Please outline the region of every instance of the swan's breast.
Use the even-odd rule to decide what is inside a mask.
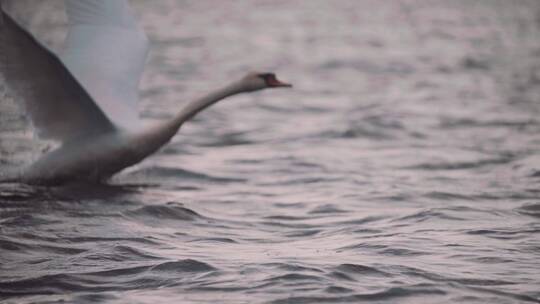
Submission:
[[[63,145],[57,149],[45,155],[26,170],[23,179],[32,181],[37,180],[47,181],[52,180],[100,180],[108,177],[113,174],[130,165],[132,161],[135,157],[133,149],[130,145],[129,136],[120,132],[107,134],[88,140],[81,140]]]

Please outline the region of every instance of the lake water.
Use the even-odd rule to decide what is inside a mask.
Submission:
[[[184,127],[168,146],[142,163],[114,177],[107,186],[75,185],[58,189],[11,184],[0,185],[0,303],[357,303],[539,303],[540,291],[540,2],[533,0],[426,1],[422,0],[198,1],[133,1],[134,7],[151,40],[152,48],[141,87],[141,114],[146,121],[165,120],[189,101],[252,70],[270,70],[295,85],[294,90],[274,90],[234,97],[210,108]],[[11,99],[2,91],[0,130],[0,170],[6,172],[31,161],[44,146],[32,140]],[[61,2],[47,1],[25,7],[17,12],[36,35],[57,51],[66,32]]]

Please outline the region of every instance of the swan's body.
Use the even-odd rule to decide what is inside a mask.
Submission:
[[[182,124],[207,107],[231,95],[268,88],[291,86],[277,80],[272,73],[253,73],[225,87],[189,104],[172,119],[145,129],[140,127],[137,110],[137,87],[143,68],[148,44],[145,34],[137,25],[126,0],[67,0],[67,12],[70,24],[65,50],[61,59],[42,45],[2,10],[0,1],[0,71],[5,77],[8,84],[24,102],[39,137],[58,140],[63,143],[59,148],[45,155],[22,172],[17,179],[29,183],[60,183],[76,180],[101,181],[126,168],[137,163],[170,141]]]

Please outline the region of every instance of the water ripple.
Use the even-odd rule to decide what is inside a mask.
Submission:
[[[164,205],[153,205],[143,206],[133,210],[126,211],[124,214],[131,217],[142,219],[159,220],[169,220],[188,221],[192,221],[203,217],[196,212],[183,206],[184,205],[174,202],[169,202]]]
[[[130,1],[153,45],[141,84],[140,116],[146,124],[166,120],[192,100],[252,69],[271,70],[296,86],[290,90],[276,90],[234,96],[197,115],[161,150],[140,164],[120,173],[105,184],[76,183],[60,187],[36,187],[15,183],[0,183],[0,303],[19,303],[391,303],[539,303],[540,163],[540,10],[539,1],[393,0],[293,1],[264,0],[242,1]],[[5,88],[4,76],[0,70],[0,178],[30,162],[50,144],[31,137],[32,126],[23,120],[15,98]],[[47,47],[60,51],[66,31],[63,1],[2,1]]]
[[[411,288],[394,287],[383,291],[371,293],[358,294],[343,296],[332,297],[328,296],[324,297],[320,296],[306,297],[294,296],[277,300],[270,302],[273,304],[298,303],[350,303],[363,302],[384,301],[399,298],[404,298],[416,296],[418,297],[434,295],[447,295],[446,291],[435,288],[423,287],[425,288],[419,288],[409,287]]]
[[[75,292],[79,291],[92,292],[127,290],[143,288],[155,288],[173,283],[181,281],[183,277],[176,277],[186,275],[190,273],[207,273],[216,271],[216,268],[206,263],[191,259],[165,262],[159,264],[147,266],[138,266],[86,273],[76,273],[47,275],[20,280],[6,281],[0,281],[0,295],[8,296],[40,294],[53,294],[61,292]],[[162,274],[166,274],[165,278]]]

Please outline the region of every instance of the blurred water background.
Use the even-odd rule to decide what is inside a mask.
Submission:
[[[295,85],[294,90],[275,90],[235,97],[217,104],[183,127],[171,143],[154,156],[116,176],[108,185],[43,188],[14,184],[0,185],[0,301],[7,303],[277,303],[529,303],[540,302],[540,3],[536,0],[450,0],[214,1],[138,1],[131,2],[153,45],[141,86],[141,114],[148,121],[168,118],[190,100],[243,75],[249,70],[271,70]],[[33,139],[28,125],[0,80],[0,172],[15,169],[31,161],[48,146]],[[62,1],[14,1],[5,6],[47,45],[59,52],[66,27]]]

